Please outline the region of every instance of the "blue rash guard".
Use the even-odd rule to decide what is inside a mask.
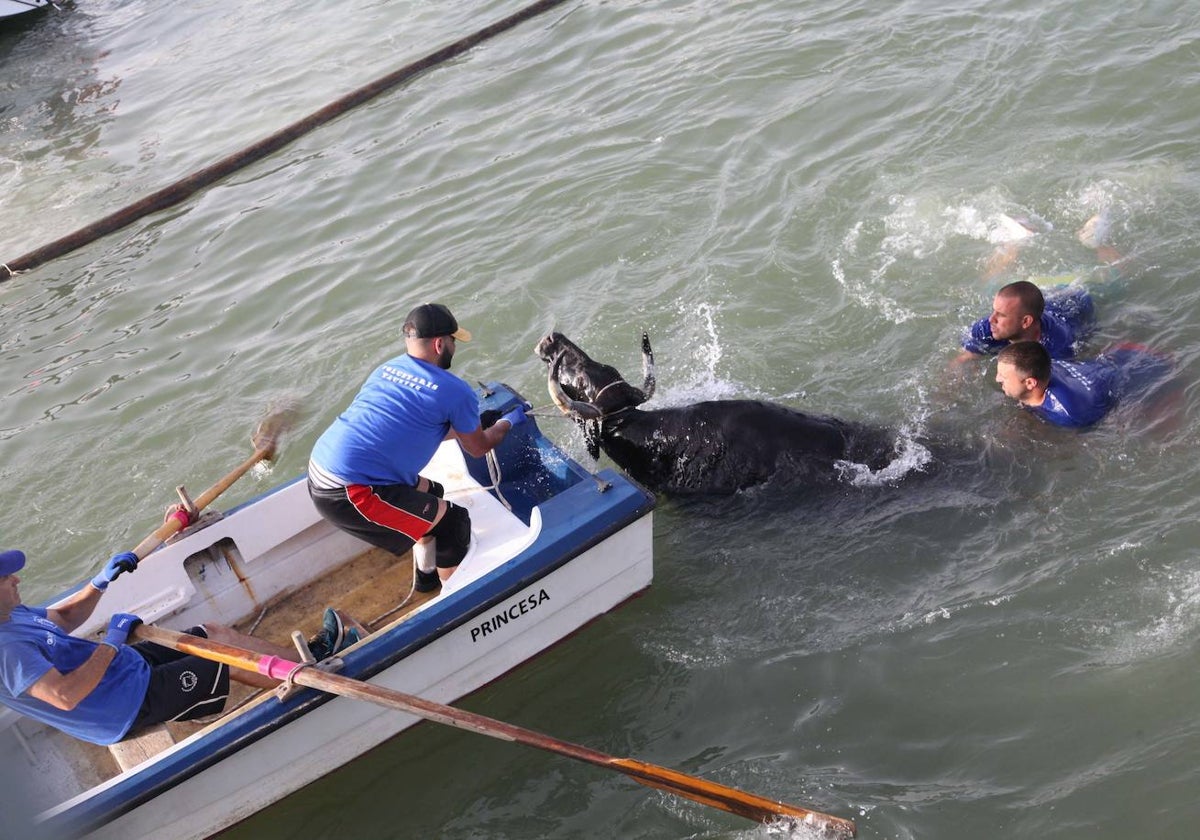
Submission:
[[[70,635],[48,619],[46,609],[18,605],[13,610],[9,620],[0,624],[0,703],[82,740],[105,745],[120,741],[135,719],[147,692],[151,669],[147,661],[133,648],[122,644],[96,688],[71,711],[64,711],[29,695],[28,690],[53,668],[67,674],[82,665],[97,648],[98,643]]]
[[[469,384],[448,371],[405,354],[385,363],[372,372],[350,405],[319,438],[312,452],[312,463],[344,484],[379,485],[403,484],[416,485],[419,471],[426,465],[450,430],[466,434],[479,428],[478,398]]]
[[[1044,311],[1041,317],[1041,343],[1053,359],[1069,359],[1075,357],[1075,343],[1087,335],[1094,322],[1094,304],[1087,290],[1078,286],[1069,286],[1054,290],[1046,295]],[[964,335],[962,342],[963,349],[979,355],[993,355],[1012,342],[993,338],[989,318],[983,318],[973,324]]]
[[[1055,425],[1072,428],[1083,428],[1097,423],[1122,399],[1140,397],[1165,381],[1173,370],[1173,365],[1169,358],[1138,345],[1124,344],[1106,351],[1094,360],[1085,362],[1052,361],[1050,383],[1041,406],[1024,406],[1038,416]]]

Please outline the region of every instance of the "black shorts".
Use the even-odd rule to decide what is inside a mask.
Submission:
[[[408,552],[417,540],[424,536],[431,528],[437,515],[439,498],[432,494],[419,491],[415,487],[403,484],[385,485],[352,485],[335,489],[316,488],[310,480],[308,487],[310,495],[319,513],[332,524],[372,545],[400,556]]]
[[[229,671],[226,665],[149,642],[140,642],[132,646],[151,666],[150,681],[139,712],[131,727],[131,731],[141,727],[174,720],[189,720],[221,712],[229,695]],[[190,635],[208,638],[202,627],[193,627],[186,631]]]

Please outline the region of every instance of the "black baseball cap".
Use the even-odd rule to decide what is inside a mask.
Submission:
[[[406,337],[429,339],[445,336],[451,336],[460,341],[471,341],[471,333],[464,328],[460,328],[456,319],[445,305],[436,303],[425,303],[415,308],[409,313],[403,326],[403,332]]]

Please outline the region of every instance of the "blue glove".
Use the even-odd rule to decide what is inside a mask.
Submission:
[[[126,642],[129,634],[136,626],[142,622],[138,616],[126,613],[116,613],[111,617],[106,635],[101,643],[109,645],[117,649]]]
[[[516,426],[525,421],[526,418],[524,405],[518,404],[517,406],[499,418],[500,420],[509,422],[511,426]]]
[[[132,552],[121,552],[109,559],[101,571],[90,581],[93,587],[102,592],[106,590],[110,582],[122,573],[135,571],[138,564],[138,556]]]

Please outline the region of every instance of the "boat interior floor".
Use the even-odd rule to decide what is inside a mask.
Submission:
[[[325,607],[334,607],[372,632],[401,619],[438,594],[412,592],[413,572],[411,553],[399,558],[381,549],[370,548],[331,572],[267,604],[257,613],[234,625],[240,632],[294,649],[290,634],[297,629],[307,640],[321,629]],[[240,708],[264,691],[232,680],[229,701],[221,714],[193,721],[171,722],[133,733],[121,742],[108,748],[95,747],[96,754],[90,757],[94,769],[103,778],[134,766]],[[81,743],[80,747],[86,752],[91,745]]]

